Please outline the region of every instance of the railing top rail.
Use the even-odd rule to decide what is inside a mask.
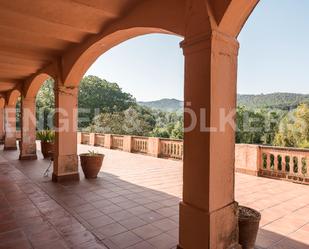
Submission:
[[[139,136],[130,136],[134,139],[147,139],[151,137]]]
[[[285,151],[289,152],[287,151],[303,152],[309,153],[309,149],[302,148],[288,147],[284,147],[268,146],[260,145],[259,148],[261,148],[263,150],[270,150],[281,151]]]
[[[178,142],[183,142],[183,140],[177,139],[161,138],[158,138],[162,141],[166,141],[169,142],[167,141]]]

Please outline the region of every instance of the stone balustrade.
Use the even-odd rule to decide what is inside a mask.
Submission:
[[[103,134],[92,133],[87,133],[83,132],[78,134],[78,143],[88,145],[106,147],[104,148],[122,150],[127,152],[143,154],[158,157],[182,160],[183,156],[183,141],[181,140],[164,139],[152,137],[127,136],[123,135]]]
[[[259,176],[283,179],[301,183],[309,184],[309,149],[286,148],[244,144],[236,144],[235,151],[235,164],[236,172]],[[150,137],[129,136],[108,134],[82,133],[78,133],[79,143],[126,151],[126,152],[143,154],[163,158],[181,160],[183,159],[183,141],[179,140]]]
[[[287,180],[300,183],[309,184],[309,150],[305,149],[278,147],[254,145],[242,144],[237,144],[235,152],[235,164],[237,172],[260,176],[268,177]]]

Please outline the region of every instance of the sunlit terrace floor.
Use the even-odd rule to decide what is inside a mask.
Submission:
[[[43,172],[48,167],[49,161],[40,159],[34,162],[21,162],[16,160],[18,152],[1,152],[0,157],[0,248],[7,249],[16,248],[20,249],[37,248],[43,249],[55,248],[59,249],[66,248],[113,248],[146,249],[150,248],[165,249],[175,248],[178,240],[178,204],[181,197],[182,185],[182,163],[177,161],[158,159],[146,156],[96,148],[97,151],[102,151],[106,156],[100,177],[96,180],[87,180],[83,179],[77,184],[68,184],[64,185],[52,183],[50,178],[43,178]],[[309,187],[286,182],[237,174],[236,179],[236,198],[240,203],[257,209],[262,212],[262,219],[256,248],[279,248],[294,249],[309,248]],[[79,146],[80,152],[89,150],[89,146]]]

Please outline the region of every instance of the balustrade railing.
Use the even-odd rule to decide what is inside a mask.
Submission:
[[[112,135],[112,146],[110,146],[114,149],[124,150],[123,149],[123,140],[124,138],[125,137],[121,136]]]
[[[290,148],[272,147],[260,146],[260,163],[259,174],[262,176],[266,176],[278,178],[284,178],[295,181],[304,182],[309,182],[309,150],[303,149]]]
[[[237,172],[274,178],[285,179],[301,183],[309,184],[309,149],[304,149],[288,148],[274,147],[255,145],[237,144],[235,152],[235,167]],[[183,160],[183,141],[179,140],[156,138],[151,137],[127,136],[103,134],[85,133],[79,133],[79,143],[92,145],[115,149],[134,153],[138,153],[170,159]]]
[[[84,144],[110,148],[115,149],[127,151],[134,153],[148,154],[150,155],[172,159],[181,160],[183,159],[183,140],[177,140],[167,139],[133,136],[111,135],[106,134],[92,133],[83,132],[79,134],[80,139],[79,143]],[[105,139],[107,135],[111,137],[110,141]]]
[[[183,141],[179,140],[173,140],[161,139],[160,142],[161,153],[160,153],[162,157],[172,158],[182,160],[183,158]]]
[[[95,134],[95,144],[93,145],[98,146],[104,147],[105,137],[103,134]]]
[[[90,142],[90,134],[88,133],[82,133],[81,136],[81,144],[89,144]]]
[[[132,147],[132,152],[147,154],[148,150],[148,138],[146,137],[133,137],[132,140],[133,146],[132,144],[133,149]]]

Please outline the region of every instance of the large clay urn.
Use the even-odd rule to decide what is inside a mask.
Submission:
[[[50,142],[41,141],[41,151],[45,159],[46,158],[51,158],[53,157],[54,149],[54,143]]]
[[[103,162],[104,156],[103,154],[93,153],[83,153],[85,154],[80,154],[80,158],[81,164],[85,177],[86,178],[88,179],[97,178],[98,174],[99,173]]]
[[[247,207],[241,206],[239,206],[239,243],[242,247],[242,249],[254,249],[257,236],[259,228],[259,224],[261,219],[261,214],[257,211],[253,209]]]

